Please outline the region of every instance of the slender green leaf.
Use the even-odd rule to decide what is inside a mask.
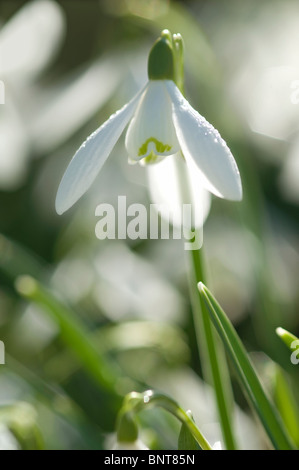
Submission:
[[[276,365],[274,373],[274,382],[273,386],[274,396],[275,402],[284,422],[287,429],[290,435],[299,448],[299,414],[296,402],[291,389],[281,368]]]
[[[196,282],[191,283],[190,288],[195,329],[202,367],[203,367],[204,377],[207,382],[211,384],[215,392],[216,402],[218,410],[220,423],[225,445],[228,450],[235,450],[237,447],[233,424],[234,420],[233,415],[233,396],[228,368],[227,362],[223,346],[216,332],[210,319],[208,310],[196,287],[197,282],[204,279],[204,271],[202,250],[191,250],[191,255],[193,270],[193,278]]]
[[[234,364],[243,385],[253,406],[260,418],[268,435],[276,449],[285,450],[293,449],[294,447],[285,429],[282,421],[274,406],[266,394],[242,343],[229,319],[208,289],[200,282],[198,286],[200,294],[204,301],[208,309],[211,318]]]
[[[100,387],[114,393],[116,383],[120,377],[120,374],[114,363],[110,363],[107,358],[102,355],[90,340],[90,334],[85,325],[64,303],[56,298],[52,293],[30,276],[21,276],[16,283],[16,289],[21,295],[42,307],[44,311],[51,315],[55,322],[59,326],[61,337],[65,343],[76,356],[79,360],[86,371],[96,380]]]
[[[198,443],[190,431],[185,423],[183,423],[181,427],[181,428],[178,440],[178,450],[202,450]],[[188,414],[191,419],[193,420],[192,413],[187,411],[186,414]]]

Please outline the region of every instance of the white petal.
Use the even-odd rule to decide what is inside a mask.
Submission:
[[[176,136],[175,130],[172,119],[172,106],[163,81],[150,81],[147,89],[142,98],[134,116],[129,126],[126,136],[126,146],[130,159],[139,160],[150,155],[163,155],[163,156],[175,154],[179,149],[179,145]]]
[[[178,177],[179,173],[186,172],[187,180],[189,183],[189,191],[191,198],[191,202],[193,206],[194,218],[197,228],[202,226],[209,212],[211,199],[210,195],[203,187],[197,177],[199,172],[196,168],[196,172],[190,172],[189,169],[181,155],[174,155],[166,158],[161,162],[155,165],[151,165],[147,166],[147,170],[151,199],[153,203],[158,205],[160,216],[167,220],[170,216],[170,220],[173,225],[179,227],[183,224],[181,194],[180,183]]]
[[[56,201],[56,210],[58,214],[61,214],[70,208],[90,187],[113,148],[127,124],[133,115],[141,95],[144,90],[142,90],[127,104],[120,110],[113,115],[99,128],[92,134],[87,139],[81,146],[72,159],[63,177],[57,192]]]
[[[218,131],[209,123],[196,111],[189,104],[172,81],[168,80],[165,83],[173,104],[173,119],[178,139],[183,153],[186,159],[187,163],[194,161],[202,175],[202,181],[206,188],[217,196],[232,200],[241,200],[242,196],[242,187],[239,172],[235,161],[227,145],[220,135]]]

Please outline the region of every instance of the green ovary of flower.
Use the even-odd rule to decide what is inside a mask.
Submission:
[[[164,144],[153,137],[147,139],[144,143],[139,149],[138,156],[145,156],[145,159],[149,159],[150,161],[146,163],[152,162],[158,157],[152,149],[150,153],[151,154],[147,155],[146,155],[148,151],[148,146],[151,142],[155,144],[156,149],[157,153],[161,155],[165,152],[169,152],[171,149],[173,147],[167,144]]]

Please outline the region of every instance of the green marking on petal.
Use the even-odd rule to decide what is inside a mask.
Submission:
[[[167,144],[164,144],[153,137],[149,137],[139,149],[138,156],[146,155],[148,151],[148,144],[152,142],[155,144],[156,150],[158,154],[162,154],[165,152],[169,152],[171,149],[173,147]],[[152,150],[149,156],[149,157],[154,156],[155,156],[155,154]]]
[[[154,164],[158,160],[158,156],[156,155],[152,152],[150,154],[143,159],[142,163],[146,165],[150,164]]]

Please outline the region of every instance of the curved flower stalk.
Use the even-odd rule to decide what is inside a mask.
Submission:
[[[84,142],[71,161],[61,181],[56,198],[56,211],[61,214],[67,210],[89,189],[125,128],[128,124],[125,142],[130,163],[139,163],[143,165],[157,164],[157,168],[161,161],[175,155],[181,155],[192,173],[196,167],[199,185],[219,197],[239,201],[242,197],[242,188],[239,172],[235,161],[228,147],[216,129],[189,104],[175,84],[175,60],[169,32],[162,32],[161,36],[150,51],[148,66],[148,83],[129,103],[113,115]]]
[[[129,445],[132,450],[138,448],[131,446],[141,445],[138,435],[138,427],[136,421],[136,415],[146,409],[150,410],[150,409],[158,407],[163,409],[178,419],[202,450],[213,450],[209,443],[195,424],[190,411],[184,411],[175,400],[168,396],[151,390],[148,390],[142,393],[132,392],[125,396],[122,407],[119,412],[117,423],[117,449],[127,449]]]

